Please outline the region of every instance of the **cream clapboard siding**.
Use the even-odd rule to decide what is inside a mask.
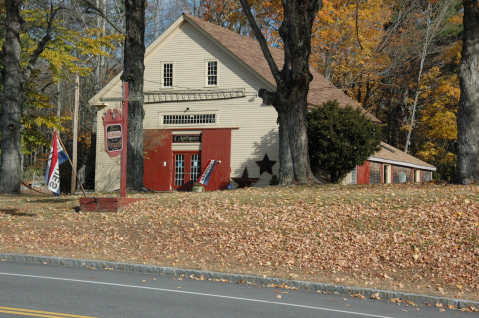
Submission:
[[[211,89],[205,86],[205,61],[212,60],[218,60],[218,89],[245,88],[247,97],[235,99],[149,104],[145,104],[145,112],[144,129],[173,128],[197,128],[195,125],[161,126],[161,116],[165,114],[197,114],[217,113],[217,125],[205,125],[200,127],[230,128],[237,127],[240,129],[232,130],[231,177],[238,177],[242,175],[244,168],[248,166],[249,178],[260,178],[254,186],[267,186],[272,176],[268,173],[259,174],[259,166],[254,162],[262,160],[266,152],[271,160],[278,161],[278,133],[276,121],[277,113],[273,107],[263,105],[260,98],[252,98],[260,88],[266,87],[264,83],[222,49],[188,23],[184,22],[174,36],[160,49],[150,53],[145,68],[145,90],[161,90],[161,62],[174,63],[174,89]],[[104,137],[102,132],[97,139],[97,154],[96,190],[104,190],[111,191],[119,188],[119,158],[110,158],[104,150]],[[118,88],[112,87],[109,92],[101,97],[120,96],[122,88],[117,84]],[[101,109],[98,115],[99,131],[103,131],[101,116],[105,109]],[[273,166],[273,173],[278,174],[279,162]],[[114,105],[109,105],[105,108],[110,108]],[[232,181],[233,187],[237,185]],[[187,106],[189,110],[185,112]]]

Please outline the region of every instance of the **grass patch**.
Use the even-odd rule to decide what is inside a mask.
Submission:
[[[194,193],[131,194],[148,199],[130,205],[120,214],[100,213],[76,213],[79,197],[71,196],[56,198],[38,195],[0,195],[0,246],[4,252],[36,254],[78,258],[99,259],[268,276],[410,292],[478,300],[479,276],[479,185],[465,185],[409,184],[391,185],[340,185],[255,188],[216,192]]]

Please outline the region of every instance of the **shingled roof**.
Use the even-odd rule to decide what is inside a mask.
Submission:
[[[398,162],[399,166],[401,162],[413,166],[418,166],[427,170],[437,170],[434,166],[423,161],[415,157],[405,153],[402,151],[386,143],[381,142],[381,150],[368,159],[375,162],[375,159],[380,159],[377,161],[391,161]]]
[[[276,83],[258,41],[255,40],[188,14],[184,14],[185,19],[202,30],[217,42],[217,44],[223,47],[248,66],[253,71],[275,87]],[[312,106],[318,106],[330,100],[337,100],[342,107],[349,105],[354,108],[360,108],[369,118],[375,122],[380,123],[380,121],[361,107],[358,103],[333,85],[320,74],[312,68],[309,69],[313,76],[308,97],[308,104]],[[402,151],[381,141],[381,150],[372,156],[369,160],[388,161],[418,168],[423,168],[427,170],[436,170],[435,167]],[[284,52],[276,48],[270,47],[270,52],[278,67],[281,68],[284,62]]]
[[[270,69],[267,61],[264,56],[258,41],[248,37],[208,22],[188,14],[184,14],[185,19],[203,30],[221,45],[242,61],[260,76],[272,85],[276,86],[275,81]],[[312,106],[318,106],[330,100],[337,100],[342,107],[349,105],[354,108],[361,108],[364,113],[372,120],[379,123],[380,121],[375,117],[362,108],[359,104],[333,85],[315,70],[310,68],[313,78],[310,87],[308,98],[308,104]],[[269,47],[270,51],[279,69],[284,65],[284,52],[278,48]]]

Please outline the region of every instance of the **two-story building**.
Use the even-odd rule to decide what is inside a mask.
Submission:
[[[144,184],[147,188],[160,191],[179,190],[188,190],[203,170],[210,159],[218,161],[206,190],[224,189],[229,185],[238,186],[231,178],[256,179],[254,186],[267,186],[273,174],[278,174],[278,135],[277,114],[274,107],[263,104],[257,93],[262,88],[275,91],[275,82],[257,41],[189,15],[184,14],[147,48],[145,58],[144,90],[145,94],[144,105],[145,113],[144,130],[162,138],[160,143],[150,152],[145,160]],[[95,191],[111,191],[119,188],[119,157],[111,158],[104,150],[104,135],[99,133],[97,140]],[[341,106],[350,105],[355,108],[361,107],[356,102],[336,88],[317,72],[311,69],[314,79],[310,86],[308,102],[312,108],[330,100],[338,100]],[[100,102],[101,98],[122,96],[120,74],[104,88],[89,101],[98,111],[97,116],[98,132],[102,131],[102,116],[108,108],[120,108],[120,102]],[[391,161],[379,160],[381,167],[385,164],[392,167],[399,164],[406,167],[414,160],[414,169],[432,171],[436,168],[411,156],[404,154]],[[360,167],[344,180],[354,183],[368,183],[373,164],[369,164],[366,170]],[[279,66],[283,65],[283,51],[271,47],[271,53]],[[394,168],[387,168],[391,176],[394,180]],[[368,181],[363,176],[363,170],[368,171]],[[373,115],[367,114],[374,122],[379,122]],[[381,158],[371,157],[371,162]]]

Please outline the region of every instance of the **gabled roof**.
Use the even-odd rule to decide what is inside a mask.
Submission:
[[[220,45],[246,64],[253,71],[268,82],[274,87],[277,86],[268,64],[264,56],[258,41],[253,39],[187,14],[183,14],[186,20],[204,31]],[[330,100],[338,100],[339,104],[344,107],[348,105],[354,108],[361,108],[366,115],[375,122],[381,122],[376,118],[365,110],[355,101],[333,85],[315,70],[310,68],[313,78],[310,87],[308,98],[308,104],[312,106],[318,106]],[[269,47],[270,51],[279,69],[281,69],[284,63],[284,52],[278,48]]]
[[[368,159],[368,160],[388,163],[406,166],[414,168],[422,169],[426,170],[435,171],[436,167],[423,161],[400,150],[386,143],[381,142],[381,150]]]

